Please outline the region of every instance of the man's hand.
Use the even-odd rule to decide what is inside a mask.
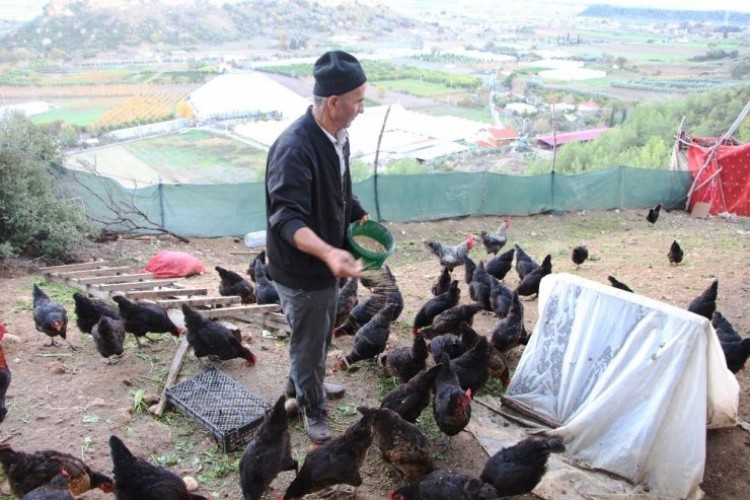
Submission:
[[[336,277],[342,278],[361,278],[363,271],[361,262],[357,261],[353,257],[348,251],[331,247],[322,257],[322,259]]]
[[[368,221],[369,219],[369,214],[364,214],[358,221],[359,224],[361,225]]]

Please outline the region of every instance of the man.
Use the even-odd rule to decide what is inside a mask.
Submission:
[[[314,104],[282,133],[269,150],[266,173],[267,249],[270,276],[275,282],[286,318],[292,330],[290,341],[290,369],[287,393],[296,395],[308,435],[314,443],[324,443],[332,438],[325,409],[326,389],[343,394],[343,388],[324,383],[326,354],[330,345],[335,317],[339,277],[359,278],[362,272],[361,266],[345,248],[346,227],[353,221],[367,221],[367,214],[352,192],[349,164],[349,146],[347,130],[356,116],[364,111],[366,76],[359,62],[354,56],[342,51],[330,51],[322,55],[314,64]]]

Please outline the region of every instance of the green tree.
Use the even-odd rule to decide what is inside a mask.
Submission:
[[[60,168],[61,156],[54,136],[45,128],[37,126],[18,112],[0,116],[0,261],[15,256],[39,258],[48,263],[62,262],[67,263],[73,261],[84,245],[90,229],[80,204],[67,201],[55,189],[54,170]]]

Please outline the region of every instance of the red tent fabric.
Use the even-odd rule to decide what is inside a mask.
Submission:
[[[688,167],[694,178],[693,191],[690,197],[688,209],[692,211],[696,202],[703,202],[711,204],[710,214],[727,213],[742,216],[750,216],[750,144],[739,144],[729,141],[717,146],[718,139],[700,138],[693,138],[687,152]]]

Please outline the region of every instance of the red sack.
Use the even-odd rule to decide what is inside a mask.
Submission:
[[[143,271],[153,273],[155,278],[163,278],[186,277],[207,272],[206,268],[198,258],[183,252],[175,251],[160,251],[148,261],[147,265]]]

